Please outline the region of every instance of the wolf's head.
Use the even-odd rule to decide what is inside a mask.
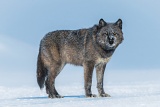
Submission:
[[[101,46],[102,49],[103,47],[103,50],[108,51],[114,51],[119,44],[122,43],[123,39],[122,24],[122,20],[120,19],[114,23],[108,23],[106,22],[102,19],[99,20],[99,25],[96,26],[96,40],[97,44]]]

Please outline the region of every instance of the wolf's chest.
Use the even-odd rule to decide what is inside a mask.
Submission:
[[[108,63],[111,58],[112,57],[108,57],[106,58],[97,58],[96,62],[96,66],[97,65],[101,63],[105,63],[104,64]]]

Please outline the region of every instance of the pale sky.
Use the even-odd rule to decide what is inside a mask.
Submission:
[[[27,71],[36,72],[36,66],[39,43],[42,38],[47,32],[55,30],[75,29],[86,28],[92,27],[94,24],[98,24],[99,19],[102,18],[107,22],[114,22],[121,18],[123,23],[124,42],[118,47],[113,56],[111,60],[108,64],[108,69],[117,70],[136,70],[141,69],[145,70],[152,69],[160,69],[160,57],[159,59],[160,51],[160,26],[160,13],[159,15],[160,7],[160,0],[40,0],[24,0],[26,1],[18,0],[0,0],[0,64],[0,71]],[[69,66],[65,69],[72,69],[72,66]]]

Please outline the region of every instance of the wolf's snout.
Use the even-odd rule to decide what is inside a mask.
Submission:
[[[108,37],[109,41],[109,44],[112,45],[113,44],[115,39],[114,40],[114,36],[110,36]]]

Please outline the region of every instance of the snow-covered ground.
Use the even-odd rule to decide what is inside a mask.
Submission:
[[[107,71],[105,74],[104,87],[106,92],[112,96],[113,97],[105,98],[86,98],[84,97],[83,78],[83,72],[81,71],[74,72],[72,71],[65,71],[60,74],[57,79],[56,83],[57,89],[60,94],[64,96],[64,98],[60,99],[48,99],[44,89],[41,91],[36,83],[35,73],[28,72],[14,73],[9,74],[5,73],[2,75],[0,77],[2,81],[0,83],[0,107],[56,107],[159,107],[160,105],[160,71],[156,70],[144,71],[138,70],[140,71],[136,70],[134,71]],[[93,93],[97,94],[95,74],[94,74],[92,90]],[[82,69],[80,68],[80,70],[84,70]]]

